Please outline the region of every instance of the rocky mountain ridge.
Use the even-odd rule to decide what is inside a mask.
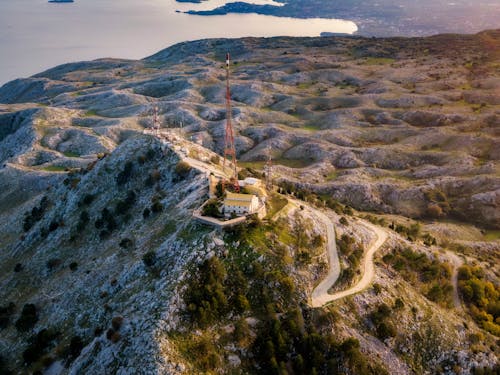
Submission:
[[[242,318],[250,325],[247,337],[258,338],[273,308],[278,319],[299,314],[313,337],[335,337],[335,358],[343,372],[380,370],[379,362],[402,373],[468,374],[495,367],[498,342],[460,307],[448,306],[451,271],[444,241],[473,237],[473,244],[453,243],[462,262],[485,269],[483,277],[498,285],[498,241],[482,242],[483,234],[475,227],[438,220],[452,217],[496,228],[499,222],[498,134],[499,112],[497,48],[500,32],[490,31],[471,36],[448,35],[414,39],[373,39],[342,37],[209,40],[179,44],[141,61],[107,59],[63,65],[31,77],[7,83],[0,90],[0,300],[0,368],[22,373],[189,373],[258,370],[263,363],[253,363],[259,352],[251,343],[230,338]],[[321,243],[322,227],[298,207],[278,221],[221,234],[191,221],[191,212],[207,197],[206,172],[196,168],[185,171],[175,168],[185,155],[215,164],[216,156],[190,141],[178,149],[142,132],[151,126],[152,106],[158,106],[163,127],[221,153],[225,120],[223,59],[228,49],[234,58],[231,85],[238,155],[244,173],[259,174],[270,146],[273,154],[273,177],[280,188],[314,198],[334,223],[340,242],[345,234],[361,247],[372,238],[350,218],[351,210],[330,199],[334,198],[357,209],[378,211],[375,221],[392,220],[393,233],[376,261],[375,285],[364,292],[323,309],[308,309],[306,296],[325,271],[326,259],[320,248],[301,245],[300,232]],[[186,289],[200,273],[202,263],[214,256],[245,275],[252,291],[267,291],[261,301],[248,293],[249,307],[242,313],[224,311],[209,327],[187,320]],[[440,244],[430,244],[408,232],[415,223],[399,215],[428,218],[425,234],[439,235]],[[191,354],[197,350],[210,353],[213,363],[202,363]],[[342,255],[343,269],[353,261],[347,245]],[[422,276],[409,267],[415,261],[428,267]],[[293,352],[295,362],[279,364],[299,369],[300,361]],[[429,294],[434,286],[443,296]],[[252,273],[261,264],[261,277]],[[333,205],[334,211],[325,209],[325,201]],[[225,287],[233,290],[230,277]]]

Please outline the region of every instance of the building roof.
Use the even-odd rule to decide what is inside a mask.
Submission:
[[[228,192],[226,194],[226,200],[229,200],[246,201],[250,202],[256,197],[252,194],[245,194]]]
[[[257,199],[255,195],[249,194],[244,194],[227,192],[226,194],[226,198],[224,201],[224,206],[230,206],[235,207],[233,206],[244,207],[250,207],[253,202]]]

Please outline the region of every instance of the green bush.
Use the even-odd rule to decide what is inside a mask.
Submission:
[[[23,223],[23,228],[25,232],[29,231],[34,225],[34,224],[42,219],[48,207],[50,202],[45,195],[41,200],[38,206],[33,207],[32,212],[26,212]]]
[[[215,199],[210,199],[210,200],[206,202],[202,209],[202,215],[212,217],[219,218],[223,216],[219,210],[219,202]]]
[[[191,167],[187,162],[183,161],[179,161],[176,165],[175,168],[175,172],[181,179],[185,179],[189,174],[190,170],[191,172]]]
[[[129,181],[132,175],[133,171],[133,164],[131,161],[127,161],[129,162],[126,162],[123,170],[117,175],[116,182],[118,186],[123,185]]]
[[[187,313],[190,320],[195,324],[201,327],[205,327],[214,322],[227,313],[228,304],[224,286],[224,282],[226,277],[226,271],[224,266],[217,257],[212,257],[201,264],[198,269],[197,276],[192,279],[188,285],[184,297],[187,307]]]
[[[73,336],[71,339],[69,347],[69,360],[72,361],[78,357],[84,347],[84,343],[81,337],[79,336]]]
[[[467,305],[473,317],[480,326],[487,331],[497,336],[500,336],[500,287],[494,284],[486,278],[484,271],[479,266],[473,267],[465,265],[458,269],[458,285],[460,294]]]
[[[16,305],[12,302],[9,302],[8,304],[1,306],[0,307],[0,330],[7,327],[9,325],[11,316],[14,314]]]
[[[17,330],[21,332],[25,332],[33,328],[38,320],[38,313],[35,304],[25,304],[22,311],[21,315],[15,324]]]
[[[29,343],[28,347],[24,350],[23,355],[23,359],[26,364],[30,364],[36,361],[41,358],[54,343],[55,339],[61,334],[53,329],[42,329],[37,335],[33,336],[29,339]]]
[[[143,262],[147,267],[151,267],[155,264],[157,259],[156,257],[156,253],[153,251],[149,251],[145,253],[142,258]]]
[[[453,303],[453,288],[451,284],[451,269],[448,264],[440,262],[436,259],[432,260],[423,253],[414,252],[411,248],[395,248],[392,252],[387,254],[382,258],[385,263],[391,266],[402,275],[402,277],[420,287],[421,292],[430,300],[439,304],[445,307],[451,307]]]

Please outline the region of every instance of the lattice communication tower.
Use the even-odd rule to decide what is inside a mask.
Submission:
[[[228,52],[226,55],[226,121],[225,132],[224,153],[224,157],[223,168],[225,169],[227,162],[232,164],[232,175],[229,183],[233,185],[234,190],[238,192],[240,190],[239,186],[237,170],[236,152],[235,148],[234,137],[234,131],[232,126],[231,117],[232,113],[231,108],[230,87],[229,83],[230,73],[230,56]]]

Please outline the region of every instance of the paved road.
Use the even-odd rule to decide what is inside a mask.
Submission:
[[[311,298],[312,298],[312,307],[319,307],[330,301],[327,299],[331,296],[327,292],[335,283],[339,277],[340,273],[340,263],[336,246],[336,239],[334,227],[332,222],[325,214],[318,210],[312,208],[308,206],[308,207],[324,224],[326,228],[327,240],[327,253],[330,267],[326,278],[313,290]]]
[[[358,224],[364,226],[371,231],[375,233],[376,239],[370,245],[366,251],[362,268],[363,275],[360,281],[349,289],[332,294],[328,294],[328,290],[336,281],[339,275],[340,269],[338,259],[338,255],[335,247],[332,248],[328,240],[328,250],[330,262],[330,271],[326,278],[313,290],[311,307],[321,307],[331,302],[360,292],[367,288],[373,280],[375,269],[373,259],[374,254],[384,243],[389,236],[386,231],[366,221],[358,220]],[[335,244],[335,236],[333,236],[333,241]],[[333,250],[334,256],[330,255]],[[320,214],[318,217],[323,220]],[[324,216],[329,220],[324,214]],[[330,221],[331,226],[333,226]]]

